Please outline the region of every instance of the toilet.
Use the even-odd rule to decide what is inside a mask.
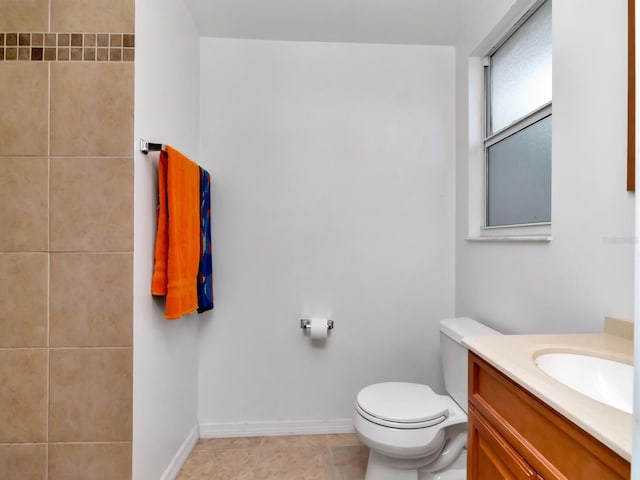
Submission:
[[[466,480],[467,382],[467,350],[461,343],[462,337],[496,335],[500,333],[470,318],[443,319],[440,323],[440,345],[445,385],[448,395],[438,395],[427,385],[403,382],[388,382],[369,385],[357,394],[354,427],[362,442],[370,448],[365,480]]]

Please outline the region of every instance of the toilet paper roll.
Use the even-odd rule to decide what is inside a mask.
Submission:
[[[310,324],[311,324],[310,329],[310,336],[312,340],[318,340],[327,338],[328,327],[327,318],[312,318]]]

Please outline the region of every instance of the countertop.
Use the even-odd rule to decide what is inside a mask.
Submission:
[[[597,334],[553,335],[510,335],[479,337],[465,337],[462,341],[469,349],[541,400],[630,462],[632,453],[632,415],[594,400],[558,382],[540,370],[534,362],[534,353],[564,352],[588,354],[630,364],[633,364],[633,341],[627,337],[609,333]]]

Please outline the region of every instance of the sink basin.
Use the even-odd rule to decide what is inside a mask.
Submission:
[[[633,393],[633,366],[623,363],[592,356],[569,353],[547,353],[535,357],[536,365],[545,373],[561,383],[593,399],[628,413],[632,413]]]

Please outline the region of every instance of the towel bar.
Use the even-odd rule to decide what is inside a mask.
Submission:
[[[138,145],[139,149],[143,154],[147,154],[151,151],[160,151],[164,149],[164,148],[163,144],[159,143],[155,143],[149,142],[141,138],[139,141]]]

